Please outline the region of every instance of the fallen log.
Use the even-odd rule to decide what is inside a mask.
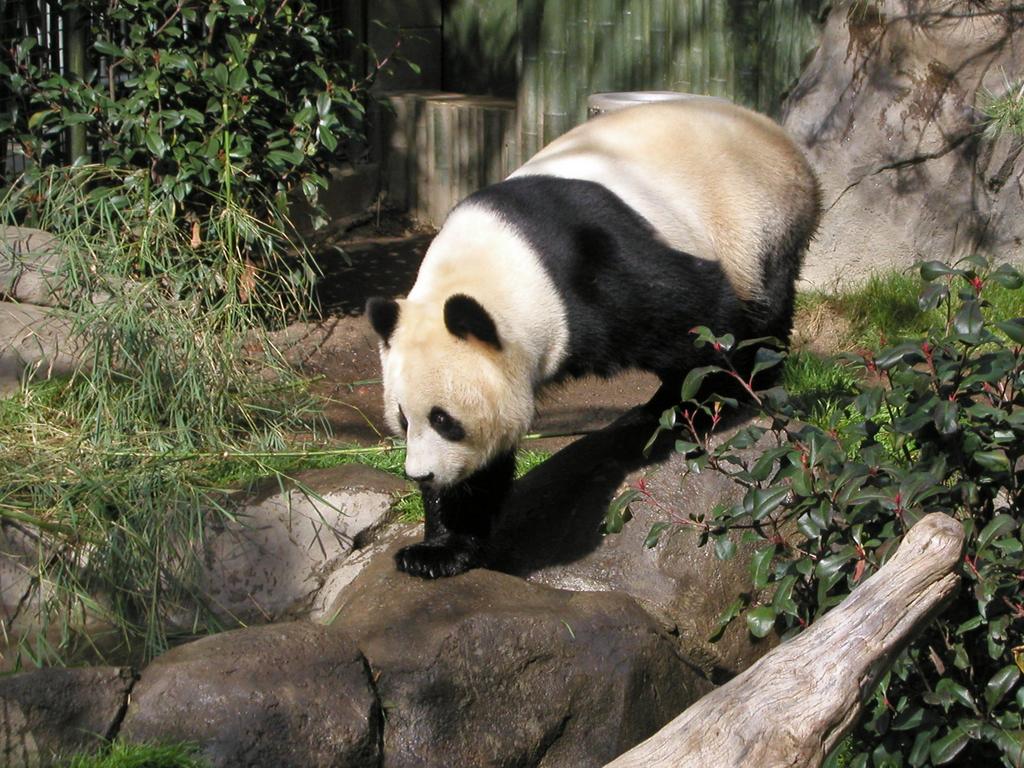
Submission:
[[[760,768],[817,766],[853,727],[875,685],[899,653],[943,608],[956,589],[964,535],[962,525],[947,515],[932,512],[909,531],[894,556],[838,606],[794,639],[777,647],[744,672],[700,700],[651,737],[613,761],[606,768],[646,768],[698,766],[756,766]]]

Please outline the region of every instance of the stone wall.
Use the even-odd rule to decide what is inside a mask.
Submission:
[[[1020,87],[1020,73],[1024,71],[1024,9],[1005,2],[981,4],[959,0],[886,0],[876,3],[839,3],[829,15],[820,49],[805,70],[784,109],[784,126],[803,143],[823,186],[824,215],[818,236],[809,251],[803,275],[806,285],[826,290],[864,279],[873,270],[906,269],[919,259],[953,259],[978,251],[1000,259],[1021,259],[1024,228],[1023,137],[994,134],[981,111],[986,101]]]

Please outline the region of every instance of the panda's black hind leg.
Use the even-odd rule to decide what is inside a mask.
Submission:
[[[445,489],[422,488],[425,516],[425,538],[423,542],[405,547],[396,553],[395,560],[398,569],[415,576],[433,578],[452,576],[486,564],[487,543],[493,523],[512,485],[515,466],[515,452],[509,452],[496,458],[489,464],[459,484]]]

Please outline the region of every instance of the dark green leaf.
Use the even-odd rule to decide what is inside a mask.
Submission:
[[[670,526],[670,523],[664,522],[658,522],[653,524],[644,542],[644,548],[652,548],[656,546],[662,535]]]
[[[986,685],[985,698],[989,710],[993,709],[1013,687],[1017,682],[1020,676],[1020,671],[1016,664],[1010,664],[1003,667],[992,676]]]
[[[992,541],[997,537],[1014,530],[1018,524],[1015,518],[1007,514],[998,514],[982,529],[978,536],[977,549],[978,552],[985,550]]]
[[[979,465],[988,470],[996,472],[1008,472],[1010,469],[1010,463],[1005,451],[999,450],[991,450],[989,451],[980,451],[976,452],[972,455],[972,459]]]
[[[973,336],[978,334],[982,329],[984,321],[981,311],[980,303],[976,300],[966,300],[954,319],[954,326],[958,333]]]
[[[750,568],[752,576],[753,584],[755,590],[763,589],[768,583],[772,561],[776,552],[776,547],[774,546],[759,550],[752,556]]]
[[[748,629],[753,636],[759,638],[766,637],[773,629],[776,616],[775,609],[771,606],[759,606],[748,611],[745,617]]]
[[[750,503],[750,509],[748,510],[754,519],[759,520],[775,510],[785,501],[790,494],[790,490],[785,484],[764,489],[755,488],[748,492],[747,497]]]
[[[925,719],[925,710],[920,707],[911,707],[895,717],[892,723],[891,728],[896,731],[917,730]]]
[[[736,546],[728,534],[715,536],[715,552],[718,559],[723,561],[731,559],[736,554]]]
[[[248,72],[244,67],[238,66],[231,70],[228,85],[229,89],[236,92],[244,90],[248,84]]]
[[[710,374],[723,370],[717,366],[704,366],[692,369],[688,372],[681,389],[681,400],[685,401],[692,400],[697,394],[704,379]]]
[[[633,517],[628,505],[642,495],[635,489],[629,489],[612,501],[606,513],[602,529],[604,534],[616,534],[620,533],[625,523]]]
[[[926,764],[930,757],[930,748],[933,740],[938,731],[938,727],[933,727],[924,730],[918,731],[915,737],[908,759],[909,764],[913,768],[917,768]]]
[[[958,407],[955,401],[943,400],[936,405],[932,419],[936,428],[940,434],[949,435],[956,433],[959,429],[958,418]]]
[[[919,307],[924,311],[928,311],[934,309],[944,300],[949,297],[949,290],[947,285],[935,283],[931,283],[926,285],[919,299]]]
[[[167,147],[158,129],[152,128],[146,132],[145,139],[147,147],[152,154],[157,158],[161,158],[166,151]]]
[[[852,560],[855,554],[855,550],[851,547],[844,547],[841,551],[824,558],[819,561],[815,570],[817,574],[820,578],[826,578],[835,575],[846,564]]]
[[[713,642],[720,638],[722,633],[727,626],[739,615],[746,603],[742,598],[737,598],[725,609],[719,617],[716,623],[716,627],[709,638],[709,641]]]
[[[855,398],[854,405],[866,419],[871,419],[877,414],[881,405],[883,393],[882,388],[870,388],[863,391]]]
[[[127,51],[107,40],[99,39],[93,43],[93,48],[102,55],[107,56],[122,58],[127,56]]]
[[[1003,287],[1013,290],[1021,288],[1024,284],[1024,280],[1019,271],[1010,264],[1005,262],[991,273],[989,277]]]
[[[755,375],[760,372],[776,366],[783,362],[785,358],[784,354],[770,348],[762,347],[755,351],[755,359],[751,374]]]
[[[952,762],[968,743],[970,739],[969,735],[962,729],[957,727],[948,732],[945,736],[934,741],[930,746],[930,755],[932,762],[936,765],[942,765]]]
[[[910,364],[922,361],[925,359],[919,344],[915,342],[906,342],[883,351],[876,356],[875,362],[878,367],[884,369],[889,369],[899,363],[905,363]]]
[[[1005,321],[997,322],[996,326],[1001,330],[1015,343],[1019,345],[1024,345],[1024,318],[1015,318]]]

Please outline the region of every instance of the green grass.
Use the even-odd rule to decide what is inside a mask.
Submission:
[[[782,384],[791,396],[818,399],[849,393],[855,386],[857,380],[848,367],[839,361],[819,356],[810,352],[799,351],[792,354],[786,359],[783,369]]]
[[[849,345],[873,350],[897,343],[903,339],[922,336],[931,328],[942,327],[949,319],[937,310],[921,311],[918,301],[923,285],[916,272],[886,272],[873,275],[861,286],[854,290],[832,295],[813,292],[800,294],[797,300],[798,309],[806,311],[813,310],[822,305],[849,324],[849,332],[844,342]],[[1021,291],[1009,289],[989,280],[983,287],[981,297],[991,305],[990,315],[997,320],[1024,316],[1024,298]]]
[[[35,664],[56,663],[95,652],[82,617],[107,627],[122,639],[117,652],[143,661],[166,649],[168,617],[209,612],[195,584],[201,539],[212,515],[231,513],[218,505],[222,456],[244,456],[254,465],[289,446],[293,433],[319,434],[313,400],[270,341],[265,329],[281,325],[308,308],[312,276],[301,255],[290,255],[287,238],[228,199],[218,200],[211,219],[189,226],[171,200],[151,197],[148,173],[84,166],[43,170],[11,187],[0,201],[0,223],[36,226],[58,236],[64,264],[56,278],[78,341],[85,346],[91,365],[67,381],[31,386],[0,405],[0,518],[36,540],[42,556],[33,570],[32,625],[50,629],[8,638],[19,643],[19,657]]]
[[[990,136],[1006,131],[1019,135],[1024,135],[1024,82],[1015,85],[1006,80],[1004,86],[1005,94],[999,97],[987,92],[982,95],[980,108],[987,122],[986,131]]]
[[[921,334],[938,319],[937,314],[921,312],[918,302],[922,284],[917,276],[899,272],[891,272],[871,276],[866,283],[857,289],[828,299],[831,308],[849,321],[851,341],[858,345],[873,348],[896,342],[902,338]]]
[[[199,749],[193,745],[183,744],[159,746],[130,744],[120,741],[114,741],[100,753],[75,755],[57,764],[62,768],[208,768],[209,763],[199,757]]]

